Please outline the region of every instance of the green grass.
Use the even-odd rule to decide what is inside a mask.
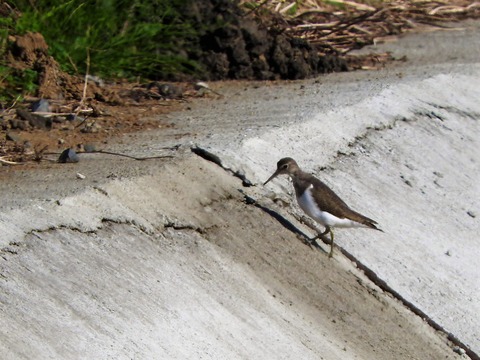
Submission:
[[[15,20],[12,15],[11,17],[0,17],[0,108],[4,108],[23,95],[34,93],[38,87],[37,82],[38,74],[34,70],[28,69],[22,70],[9,67],[6,58],[8,47],[8,36],[14,32],[15,24]]]
[[[49,55],[53,56],[64,71],[83,76],[87,70],[87,59],[89,59],[89,73],[105,78],[116,78],[161,80],[178,79],[180,75],[194,77],[203,71],[199,65],[188,58],[188,53],[199,53],[199,35],[220,24],[201,24],[185,14],[188,5],[195,4],[193,0],[152,0],[148,1],[132,0],[72,0],[68,1],[52,0],[14,0],[7,2],[22,15],[17,19],[16,12],[0,19],[0,101],[2,106],[18,97],[18,93],[26,95],[35,92],[38,75],[34,70],[21,71],[10,68],[6,60],[9,44],[8,35],[20,35],[29,31],[42,33],[49,47]]]
[[[85,1],[78,0],[64,1],[54,0],[50,1],[36,1],[34,9],[28,1],[13,1],[22,14],[16,26],[16,31],[22,33],[28,31],[40,32],[45,38],[50,48],[50,54],[61,64],[62,68],[72,73],[85,74],[87,53],[90,55],[90,71],[94,74],[107,77],[131,77],[164,78],[176,73],[193,73],[197,66],[186,58],[178,55],[178,48],[195,36],[195,31],[191,25],[183,21],[181,10],[187,0],[127,1],[102,0],[98,1],[91,0]]]

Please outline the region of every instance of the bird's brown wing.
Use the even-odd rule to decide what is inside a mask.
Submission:
[[[365,225],[374,229],[378,229],[375,225],[377,222],[349,208],[349,206],[324,183],[312,175],[305,173],[296,179],[295,189],[300,188],[308,188],[308,184],[313,184],[312,195],[322,211],[325,211],[339,218],[346,218]],[[317,189],[321,191],[314,191]]]

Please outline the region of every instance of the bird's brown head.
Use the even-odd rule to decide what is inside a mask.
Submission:
[[[286,174],[291,175],[295,174],[295,172],[299,170],[299,168],[295,160],[291,158],[287,157],[288,158],[283,158],[277,162],[277,169],[264,184],[265,185],[273,179],[279,175]]]

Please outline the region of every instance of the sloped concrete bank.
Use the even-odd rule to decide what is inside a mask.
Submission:
[[[342,195],[353,201],[352,206],[379,221],[386,234],[374,233],[359,241],[358,232],[348,231],[339,239],[339,244],[369,267],[407,300],[465,343],[477,355],[480,351],[480,340],[478,336],[480,307],[478,257],[480,225],[478,218],[480,190],[479,186],[480,164],[477,153],[480,146],[480,107],[478,101],[480,94],[480,66],[465,66],[462,73],[439,74],[428,79],[400,84],[388,88],[376,95],[353,106],[319,114],[308,120],[269,130],[258,136],[245,139],[239,148],[232,151],[209,149],[215,154],[224,153],[227,158],[231,157],[230,164],[241,163],[252,183],[260,183],[274,168],[275,160],[285,156],[294,156],[299,163],[310,171],[315,172]],[[291,191],[291,186],[286,180],[279,180],[270,187],[280,194]]]
[[[0,351],[5,359],[32,358],[175,358],[368,359],[417,358],[421,359],[460,358],[452,349],[443,334],[434,331],[424,322],[378,288],[340,254],[330,261],[322,251],[313,250],[264,211],[245,203],[242,191],[255,190],[242,188],[241,181],[219,167],[192,154],[158,165],[152,173],[138,178],[109,181],[69,197],[50,202],[48,206],[23,209],[24,218],[51,220],[33,223],[30,231],[3,246],[1,254],[1,283]]]

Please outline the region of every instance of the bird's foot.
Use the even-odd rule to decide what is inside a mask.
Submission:
[[[334,247],[332,243],[330,249],[328,256],[330,258],[334,257],[333,256],[333,251]]]
[[[306,242],[304,243],[312,248],[322,249],[319,244],[318,244],[316,240],[317,240],[318,236],[317,236],[310,239],[309,238],[305,238],[304,242]]]

